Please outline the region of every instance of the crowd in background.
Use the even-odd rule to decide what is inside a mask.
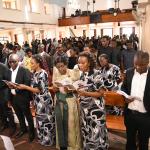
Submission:
[[[2,64],[2,68],[6,73],[6,69],[9,74],[5,74],[1,80],[8,80],[14,83],[6,83],[10,90],[4,91],[7,93],[6,97],[12,101],[9,103],[14,109],[20,124],[20,131],[16,134],[16,138],[20,137],[28,131],[29,134],[29,141],[32,142],[35,137],[33,121],[29,107],[31,100],[34,100],[36,124],[36,131],[39,143],[43,145],[50,146],[55,145],[62,150],[76,150],[83,149],[88,150],[92,149],[97,150],[101,149],[105,150],[109,147],[106,123],[106,112],[116,115],[122,115],[124,109],[116,106],[112,107],[105,107],[105,101],[103,97],[104,93],[106,90],[110,91],[121,86],[124,78],[123,74],[130,68],[134,67],[134,62],[141,59],[141,61],[146,60],[146,66],[149,59],[148,53],[138,51],[138,46],[139,42],[138,38],[134,33],[128,38],[124,35],[120,37],[118,35],[111,38],[107,36],[90,38],[86,37],[76,37],[64,38],[60,40],[53,39],[33,40],[30,45],[26,42],[21,46],[17,43],[12,44],[8,42],[4,44],[0,44],[0,62],[6,65],[5,68]],[[7,122],[11,120],[11,124],[13,129],[10,133],[10,137],[15,133],[16,127],[13,116],[9,116],[12,111],[3,102],[1,105],[1,109],[4,105],[6,109],[0,112],[0,118],[3,125],[0,130],[2,131],[9,126]],[[80,88],[76,91],[70,90],[64,86],[65,87],[57,87],[56,82],[66,80],[71,84],[77,81],[84,82],[85,86]],[[25,118],[26,118],[29,126],[28,130],[25,123]],[[11,74],[8,70],[6,66],[10,67]],[[3,86],[7,89],[5,85],[1,85],[0,90]],[[129,147],[133,144],[128,144]],[[147,135],[145,138],[147,141]]]
[[[96,60],[100,54],[105,53],[108,55],[110,62],[118,66],[123,70],[129,68],[132,63],[128,62],[133,60],[132,59],[128,58],[133,56],[130,56],[138,50],[138,48],[139,40],[136,34],[131,34],[129,38],[128,39],[126,35],[122,35],[120,38],[118,35],[111,38],[109,36],[97,37],[99,38],[93,37],[90,38],[86,37],[77,37],[64,38],[58,41],[54,38],[55,39],[44,39],[40,41],[41,40],[33,40],[30,44],[26,41],[22,46],[17,43],[13,43],[9,42],[2,44],[0,42],[0,62],[7,64],[7,58],[10,53],[15,53],[19,56],[20,62],[22,62],[24,58],[24,56],[28,56],[27,54],[31,52],[33,54],[41,53],[39,51],[39,45],[43,44],[44,50],[46,53],[55,58],[55,54],[57,50],[58,52],[59,46],[61,46],[61,50],[59,51],[62,51],[67,54],[67,55],[70,59],[69,60],[69,68],[72,69],[74,64],[76,63],[74,58],[70,58],[70,54],[71,56],[72,57],[77,57],[80,52],[85,51],[90,51],[95,58],[96,56]],[[132,53],[131,55],[127,53],[131,52]],[[126,50],[130,50],[131,51],[126,51]]]

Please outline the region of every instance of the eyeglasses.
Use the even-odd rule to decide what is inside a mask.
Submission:
[[[18,61],[9,61],[10,65],[12,62],[14,64]]]

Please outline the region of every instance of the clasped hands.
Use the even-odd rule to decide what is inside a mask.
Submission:
[[[71,93],[69,92],[77,93],[81,96],[85,96],[86,95],[86,91],[81,90],[80,88],[76,90],[69,90],[66,86],[58,87],[54,86],[51,88],[49,89],[53,89],[51,90],[55,93],[59,91],[60,92],[65,94],[66,93]]]
[[[59,87],[53,86],[49,89],[51,90],[56,93],[56,92],[60,91],[60,92],[64,93],[77,92],[74,90],[67,89],[69,88],[66,86]]]

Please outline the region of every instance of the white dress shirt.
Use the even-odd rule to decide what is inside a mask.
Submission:
[[[145,73],[139,74],[135,69],[134,75],[132,80],[131,89],[131,96],[134,96],[140,98],[140,101],[135,99],[134,101],[128,104],[128,108],[132,110],[135,110],[139,112],[144,113],[146,112],[143,101],[145,88],[146,84],[147,77],[148,71]]]
[[[11,76],[11,82],[15,83],[17,74],[18,73],[19,65],[18,65],[14,71],[12,68],[10,69],[12,73]],[[16,95],[16,93],[15,89],[11,89],[11,93],[14,95]]]

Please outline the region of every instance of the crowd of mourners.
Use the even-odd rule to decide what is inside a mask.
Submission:
[[[128,94],[132,96],[138,96],[132,91],[133,85],[130,85],[129,91],[127,88],[126,75],[130,69],[140,62],[145,64],[148,69],[149,57],[148,52],[140,51],[138,50],[139,41],[137,35],[131,34],[128,39],[126,35],[120,36],[115,36],[111,38],[108,36],[87,38],[89,37],[76,37],[64,38],[60,40],[53,39],[33,40],[30,45],[26,41],[22,46],[17,43],[8,42],[3,44],[0,43],[0,126],[0,132],[2,132],[9,127],[9,137],[21,138],[27,131],[29,135],[29,142],[32,142],[35,138],[35,132],[39,143],[46,146],[55,146],[61,150],[78,150],[82,149],[87,150],[107,150],[109,147],[108,136],[108,132],[106,124],[106,114],[120,115],[124,115],[124,108],[115,106],[111,107],[105,105],[104,93],[108,91],[112,91],[117,89],[121,89]],[[126,126],[127,130],[127,141],[126,150],[136,150],[136,142],[129,136],[132,131],[131,127]],[[147,150],[148,141],[149,135],[145,136],[140,141],[139,146],[145,146],[145,148],[139,150]],[[66,83],[73,85],[75,82],[80,84],[78,89],[69,89]],[[132,109],[134,104],[133,100],[127,100],[129,104],[127,110],[132,113]],[[17,128],[14,118],[13,109],[19,121],[19,131]],[[31,110],[31,106],[34,107],[35,113],[36,124],[33,123],[33,118]],[[144,109],[147,113],[150,110],[149,106]],[[141,125],[135,132],[140,133]],[[142,107],[142,104],[135,105]],[[126,122],[130,119],[132,120],[132,118],[128,118]],[[28,124],[28,128],[25,120],[25,118]],[[142,145],[140,145],[142,140]]]

